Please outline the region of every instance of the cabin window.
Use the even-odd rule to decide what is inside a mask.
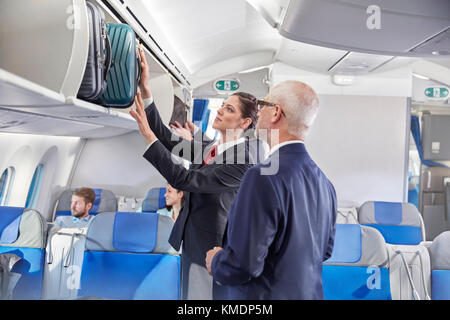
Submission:
[[[10,191],[11,190],[14,178],[15,171],[13,167],[8,167],[10,168],[5,169],[2,174],[0,178],[0,206],[4,206],[7,205]]]
[[[34,173],[30,187],[28,193],[25,206],[26,208],[30,208],[34,207],[35,204],[38,196],[40,187],[41,185],[44,168],[43,164],[39,164],[36,168]]]

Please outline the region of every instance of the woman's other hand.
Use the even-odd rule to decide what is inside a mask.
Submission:
[[[175,124],[170,124],[170,127],[182,138],[190,141],[191,140],[193,139],[191,130],[186,122],[185,127],[181,126],[181,124],[177,121],[175,121]]]
[[[189,132],[191,132],[193,136],[198,128],[194,123],[188,120],[187,120],[185,124],[185,127],[191,131]]]
[[[142,98],[141,92],[138,92],[134,100],[135,105],[137,110],[131,109],[130,114],[136,121],[138,125],[140,133],[145,139],[148,145],[149,144],[153,143],[157,138],[151,129],[148,123],[146,114],[144,108],[144,104]]]

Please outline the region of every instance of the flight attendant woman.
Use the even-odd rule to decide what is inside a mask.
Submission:
[[[222,245],[227,222],[227,215],[246,170],[258,161],[260,146],[252,133],[257,119],[257,106],[255,97],[246,93],[235,93],[227,99],[217,113],[212,127],[222,133],[218,143],[210,140],[200,141],[196,138],[189,141],[176,136],[163,124],[152,98],[148,82],[148,68],[144,53],[140,51],[142,64],[142,74],[139,92],[135,99],[136,109],[129,112],[137,122],[140,132],[144,137],[148,146],[143,156],[149,161],[174,188],[185,192],[185,203],[174,225],[169,242],[178,251],[182,243],[182,265],[183,299],[212,299],[212,278],[206,270],[205,261],[206,252],[213,247]],[[171,152],[192,162],[190,169],[174,163],[171,158]]]

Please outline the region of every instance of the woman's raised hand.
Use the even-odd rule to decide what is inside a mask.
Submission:
[[[144,108],[144,104],[142,99],[141,92],[138,92],[134,100],[135,106],[136,106],[136,110],[132,109],[130,110],[130,114],[136,121],[138,125],[141,134],[145,139],[148,145],[149,144],[153,142],[157,139],[155,135],[151,129],[148,123],[146,114]]]
[[[191,140],[193,139],[192,134],[186,122],[185,127],[181,126],[181,124],[177,121],[175,121],[175,124],[170,124],[170,127],[181,137],[187,140]]]
[[[139,47],[139,53],[141,61],[141,76],[139,84],[139,88],[142,94],[142,99],[146,99],[151,97],[151,93],[149,85],[149,79],[150,79],[149,75],[148,64],[146,60],[144,51],[143,51],[142,47]]]
[[[187,120],[185,124],[185,127],[190,130],[191,133],[194,134],[195,134],[195,133],[198,128],[194,123],[188,120]]]

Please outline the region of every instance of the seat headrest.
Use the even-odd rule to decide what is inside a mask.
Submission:
[[[336,230],[332,255],[329,259],[324,262],[324,265],[338,265],[361,266],[369,266],[373,265],[382,266],[386,264],[388,260],[388,255],[385,241],[380,232],[373,228],[356,224],[336,224]]]
[[[166,188],[164,187],[160,187],[162,188],[153,188],[147,191],[145,198],[143,201],[142,206],[142,211],[145,212],[155,212],[160,209],[164,208],[166,203],[165,200],[164,194],[166,193]]]
[[[18,207],[14,207],[0,206],[0,247],[12,247],[35,248],[41,249],[45,247],[46,225],[43,218],[40,213],[33,209]]]
[[[385,238],[387,243],[394,244],[411,245],[415,245],[423,241],[425,232],[424,227],[420,213],[414,205],[410,203],[390,202],[366,201],[359,209],[359,223],[377,228]]]
[[[398,225],[417,226],[421,227],[421,221],[420,214],[417,208],[412,203],[390,202],[368,201],[363,203],[359,209],[359,223],[364,224]]]
[[[92,218],[87,230],[86,241],[86,251],[93,251],[123,252],[138,253],[155,253],[178,254],[171,246],[168,241],[174,223],[170,217],[152,212],[145,213],[127,212],[116,212],[114,213],[101,213]]]
[[[117,212],[115,216],[113,235],[113,245],[116,250],[125,252],[148,253],[153,251],[156,245],[156,241],[158,225],[158,214],[153,212],[145,213]]]
[[[435,270],[450,270],[450,231],[446,231],[437,236],[433,241],[429,249],[430,253],[432,269]]]
[[[93,189],[95,193],[95,199],[92,207],[89,212],[90,215],[95,215],[102,212],[116,212],[118,207],[117,200],[113,192],[109,190],[101,189]],[[64,190],[59,198],[55,216],[67,215],[71,215],[71,199],[73,192],[77,188]]]
[[[16,207],[0,207],[0,244],[10,244],[16,241],[19,235],[19,227],[24,208]]]

